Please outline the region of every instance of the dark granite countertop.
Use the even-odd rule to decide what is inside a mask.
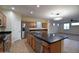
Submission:
[[[0,31],[0,43],[4,41],[4,39],[7,35],[11,33],[11,31]]]
[[[31,33],[33,35],[37,38],[48,43],[49,44],[55,43],[55,42],[63,40],[67,38],[68,38],[68,36],[55,33],[49,34],[46,35],[48,36],[43,36],[39,33],[33,33],[35,32]]]
[[[12,32],[10,31],[0,31],[0,34],[10,34]]]

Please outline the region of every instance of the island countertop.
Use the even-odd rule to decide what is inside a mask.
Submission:
[[[42,36],[40,33],[34,32],[30,34],[32,34],[32,35],[39,39],[48,43],[49,44],[55,43],[55,42],[66,39],[67,37],[68,39],[68,36],[55,33],[49,34],[45,35],[47,36]]]

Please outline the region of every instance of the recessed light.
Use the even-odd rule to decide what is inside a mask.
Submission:
[[[51,13],[50,16],[52,18],[56,18],[57,16],[57,18],[61,16],[59,13]]]
[[[11,9],[14,10],[16,8],[12,7]]]
[[[31,11],[30,14],[33,14],[33,11]]]
[[[38,8],[41,6],[37,5],[37,9]]]

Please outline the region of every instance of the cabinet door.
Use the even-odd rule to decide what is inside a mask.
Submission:
[[[0,43],[0,52],[3,52],[3,43],[4,42]]]
[[[31,35],[29,33],[27,36],[27,42],[31,47]]]
[[[50,44],[48,44],[45,42],[44,41],[42,45],[42,49],[43,51],[41,52],[48,53],[60,53],[61,51],[61,41],[58,41],[58,42]]]
[[[47,23],[42,23],[42,28],[47,28]]]
[[[41,49],[42,41],[40,39],[36,38],[36,41],[35,52],[40,53],[42,52],[42,47]]]
[[[49,53],[49,47],[47,46],[42,45],[43,50],[41,51],[44,53]]]
[[[6,17],[0,10],[0,26],[6,26]]]
[[[55,53],[60,53],[61,51],[61,41],[57,41],[59,42],[53,43],[50,45],[50,52]]]
[[[32,46],[33,50],[35,50],[36,42],[35,38],[36,37],[32,36]]]
[[[41,34],[43,37],[47,37],[47,31],[40,31],[43,33]]]
[[[30,28],[35,28],[36,25],[35,22],[26,22],[27,27]]]
[[[45,53],[49,53],[50,52],[49,45],[49,44],[43,41],[42,42],[42,52]]]
[[[29,44],[29,34],[27,34],[27,38],[26,36],[27,42],[25,42]]]

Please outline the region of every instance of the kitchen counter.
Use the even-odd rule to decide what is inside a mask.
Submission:
[[[47,28],[40,28],[42,29],[36,28],[29,28],[30,31],[47,31]]]
[[[11,31],[0,31],[0,39],[1,37],[0,42],[4,40],[2,39],[4,39],[6,35],[11,33]]]
[[[31,33],[32,35],[39,39],[48,43],[49,44],[55,43],[55,42],[63,40],[67,38],[68,38],[68,36],[60,34],[54,33],[46,35],[48,36],[43,36],[39,33]]]
[[[11,33],[11,31],[0,31],[0,34],[7,34]]]

